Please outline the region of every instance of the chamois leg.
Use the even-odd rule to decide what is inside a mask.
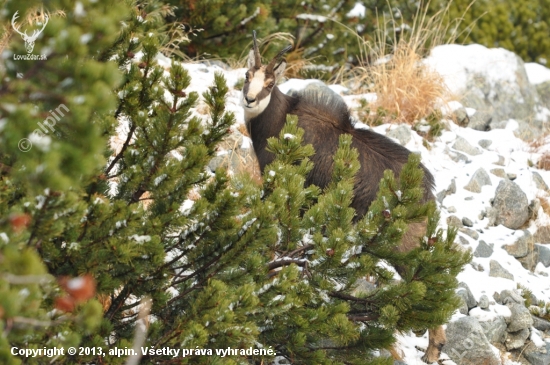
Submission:
[[[426,363],[430,364],[434,362],[437,362],[440,356],[442,347],[446,344],[446,337],[445,332],[442,326],[438,326],[438,327],[428,330],[429,338],[429,344],[424,356],[423,355],[422,360]]]

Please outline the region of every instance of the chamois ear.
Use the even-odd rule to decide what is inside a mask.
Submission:
[[[275,66],[273,70],[275,78],[275,79],[279,79],[282,75],[283,76],[287,64],[285,59],[282,59],[280,63]]]

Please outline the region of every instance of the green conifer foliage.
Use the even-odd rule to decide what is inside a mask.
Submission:
[[[526,62],[538,62],[545,65],[550,59],[550,2],[546,0],[513,1],[509,0],[489,1],[481,0],[473,2],[469,10],[465,12],[466,7],[470,4],[470,1],[456,0],[451,4],[449,12],[449,20],[464,16],[464,20],[459,24],[459,31],[463,32],[457,41],[467,43],[479,43],[489,47],[501,47],[509,50],[517,54]]]
[[[81,294],[78,304],[55,279],[61,275],[80,276],[88,272],[80,266],[68,272],[55,272],[51,265],[68,258],[62,252],[73,249],[80,243],[75,229],[81,225],[81,219],[88,204],[82,200],[82,188],[104,163],[102,152],[105,142],[101,137],[104,116],[114,108],[116,99],[111,90],[119,84],[121,77],[115,64],[98,62],[94,57],[99,50],[114,42],[118,27],[128,9],[124,3],[109,5],[112,13],[105,11],[107,2],[99,1],[84,4],[86,16],[70,11],[63,17],[55,15],[55,10],[65,7],[60,2],[52,1],[44,9],[52,14],[41,35],[36,40],[32,54],[47,56],[45,60],[24,60],[18,57],[28,55],[23,39],[16,32],[12,36],[0,68],[0,324],[2,335],[0,341],[0,364],[36,364],[50,362],[54,356],[16,357],[11,354],[12,347],[24,350],[77,346],[83,337],[96,330],[101,320],[101,304],[96,299],[88,300],[94,289],[91,283],[85,301]],[[29,9],[40,4],[34,1],[8,2],[2,14],[2,22],[7,25],[17,10],[22,33],[28,25],[20,21],[27,17]],[[53,258],[45,263],[43,258]]]
[[[303,133],[292,116],[278,139],[271,139],[268,146],[277,158],[266,170],[263,186],[256,186],[248,177],[230,178],[224,170],[211,174],[205,169],[221,139],[229,132],[235,117],[225,110],[226,82],[219,73],[203,96],[188,90],[191,80],[184,66],[173,61],[168,70],[159,64],[159,50],[171,41],[165,31],[166,9],[155,1],[113,4],[95,0],[59,19],[53,17],[35,48],[50,46],[48,62],[43,64],[5,62],[0,87],[0,327],[6,335],[0,338],[0,361],[11,365],[23,360],[10,354],[11,347],[30,348],[84,346],[95,351],[59,356],[55,363],[125,363],[128,356],[115,357],[112,350],[136,348],[143,364],[173,364],[173,355],[152,353],[148,350],[167,348],[187,350],[176,359],[181,364],[242,364],[267,362],[279,355],[297,364],[391,364],[391,360],[374,356],[374,350],[391,346],[394,331],[431,327],[444,322],[457,305],[454,296],[455,276],[469,256],[454,249],[452,232],[445,235],[438,228],[434,204],[420,205],[422,173],[413,155],[398,180],[388,173],[382,181],[379,195],[362,221],[353,224],[352,196],[354,176],[360,166],[349,136],[342,137],[334,162],[332,181],[324,191],[314,186],[304,187],[305,176],[311,171],[312,146],[302,146]],[[38,122],[62,101],[70,109],[49,136],[32,137],[35,144],[29,152],[20,151],[17,141],[30,135]],[[97,284],[92,299],[83,300],[70,310],[59,302],[67,290],[62,278],[84,277],[91,275]],[[402,255],[394,250],[409,222],[428,221],[428,233],[418,249]],[[402,282],[394,282],[388,266],[406,267]],[[377,285],[370,291],[357,289],[366,276],[375,278]],[[23,361],[40,364],[52,360],[43,356]],[[202,101],[208,114],[201,118],[196,111]],[[215,351],[228,348],[240,351],[225,356]],[[24,52],[22,44],[14,39],[13,52]],[[274,350],[260,355],[245,352],[250,349]],[[117,148],[111,148],[111,138],[123,138]],[[52,11],[64,5],[51,2]],[[96,42],[86,42],[89,33]]]
[[[308,158],[314,152],[310,146],[301,146],[303,131],[297,128],[296,117],[290,117],[278,139],[269,140],[269,149],[278,156],[264,171],[263,197],[259,192],[251,202],[252,212],[258,216],[269,206],[276,226],[277,237],[265,236],[264,255],[270,258],[268,280],[257,292],[264,312],[257,312],[263,346],[276,344],[277,353],[296,363],[342,364],[346,363],[359,364],[385,363],[388,359],[373,357],[373,350],[391,346],[395,329],[402,330],[431,328],[446,322],[457,306],[454,290],[457,284],[455,276],[470,258],[470,254],[459,251],[454,244],[455,232],[451,231],[446,236],[437,228],[438,216],[433,202],[421,205],[423,171],[418,167],[419,157],[413,153],[398,182],[388,170],[381,183],[378,198],[371,206],[366,216],[356,226],[352,222],[355,213],[351,207],[354,174],[358,171],[357,151],[351,148],[351,136],[342,137],[335,157],[332,183],[322,192],[316,186],[302,187],[306,176],[313,166]],[[410,222],[428,221],[427,235],[416,250],[403,254],[396,253],[395,248]],[[379,284],[376,289],[366,292],[357,289],[358,283],[369,275]],[[393,274],[383,264],[406,268],[403,281],[392,281]]]

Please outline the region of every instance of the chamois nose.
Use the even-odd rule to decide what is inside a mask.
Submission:
[[[246,100],[247,104],[250,104],[256,101],[256,98],[248,98],[246,95],[244,99]]]

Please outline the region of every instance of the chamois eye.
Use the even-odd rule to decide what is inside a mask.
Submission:
[[[249,75],[247,72],[245,75],[245,79],[248,83],[249,79]]]
[[[272,82],[267,86],[270,88],[272,88],[275,84],[276,83]]]

